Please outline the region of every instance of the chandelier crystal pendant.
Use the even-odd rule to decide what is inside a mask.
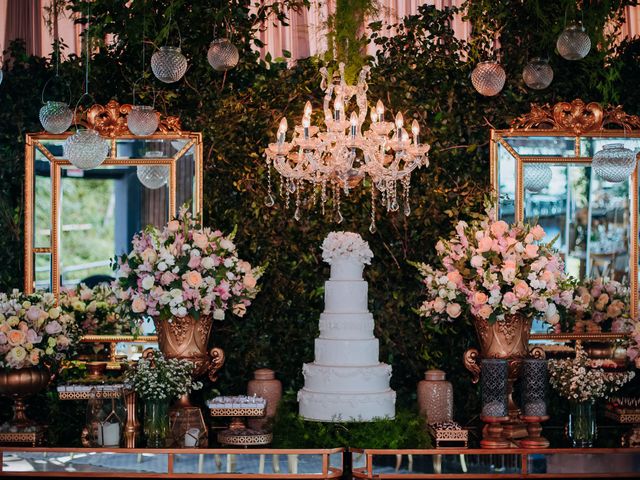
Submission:
[[[281,177],[282,190],[288,208],[291,195],[295,196],[295,219],[300,220],[303,193],[310,195],[313,203],[319,198],[323,215],[328,199],[332,200],[335,221],[339,223],[343,220],[340,206],[342,197],[367,179],[371,189],[371,220],[370,231],[374,233],[377,200],[388,213],[400,210],[399,198],[402,202],[404,215],[410,215],[409,195],[411,173],[417,168],[428,165],[428,153],[430,146],[419,141],[420,128],[416,119],[411,123],[411,135],[406,131],[402,113],[398,112],[394,122],[386,122],[384,116],[384,106],[380,100],[370,111],[370,120],[366,119],[369,108],[367,96],[369,67],[364,67],[361,71],[356,85],[348,85],[345,80],[345,64],[340,62],[339,74],[330,79],[327,68],[320,69],[322,78],[321,87],[325,94],[323,104],[324,128],[311,125],[312,107],[310,102],[306,103],[300,126],[296,124],[291,142],[286,141],[288,125],[286,118],[282,118],[278,130],[276,142],[269,145],[265,152],[268,174],[268,192],[265,204],[271,207],[274,203],[272,192],[271,171],[272,165]],[[348,113],[349,107],[353,102],[356,106]]]
[[[637,157],[635,152],[629,149],[624,148],[623,144],[607,144],[592,157],[592,166],[597,175],[608,182],[615,183],[619,183],[628,179],[636,167]]]

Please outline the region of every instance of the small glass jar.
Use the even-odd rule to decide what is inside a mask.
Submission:
[[[573,446],[583,448],[592,446],[595,439],[597,430],[596,425],[596,419],[594,405],[593,401],[587,401],[583,402],[570,402],[570,412],[567,433],[572,442]]]
[[[425,379],[419,382],[417,390],[417,394],[420,414],[426,417],[427,423],[431,424],[451,422],[453,419],[453,389],[451,383],[446,380],[446,373],[441,370],[434,369],[425,371]]]
[[[508,361],[500,359],[481,359],[481,366],[482,417],[502,418],[508,416]]]
[[[547,362],[545,359],[536,359],[530,358],[524,360],[522,369],[523,387],[523,415],[526,417],[545,417],[547,414],[546,397],[548,381]]]

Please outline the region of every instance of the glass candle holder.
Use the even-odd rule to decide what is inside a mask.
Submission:
[[[482,417],[491,417],[498,418],[508,416],[508,361],[500,359],[481,359],[481,366]]]
[[[547,413],[546,399],[548,380],[547,361],[544,359],[538,359],[530,358],[523,361],[522,373],[523,383],[523,413],[525,417],[545,417]]]

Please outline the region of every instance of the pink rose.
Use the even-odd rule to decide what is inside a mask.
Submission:
[[[539,225],[535,225],[530,231],[534,238],[538,241],[542,240],[545,236],[546,234],[543,228]]]
[[[456,285],[458,285],[462,283],[462,278],[461,274],[457,271],[453,270],[455,271],[448,272],[447,275],[448,280],[452,283]]]
[[[30,306],[26,313],[26,318],[32,322],[38,321],[39,317],[40,317],[41,309],[35,306]]]
[[[529,258],[535,258],[538,254],[538,249],[539,249],[538,245],[532,244],[527,244],[525,248],[525,255]]]
[[[487,252],[491,250],[493,245],[493,241],[494,240],[489,237],[482,237],[478,242],[478,246],[477,251],[478,253],[482,253]]]
[[[494,222],[490,227],[491,232],[494,236],[495,237],[500,237],[504,235],[508,230],[509,228],[508,224],[504,221],[500,220],[501,221]]]
[[[489,318],[489,317],[493,311],[491,306],[486,304],[485,304],[477,311],[477,315],[482,318],[485,319]]]
[[[445,310],[446,306],[446,302],[440,297],[438,297],[434,300],[433,304],[433,308],[437,313],[441,313]]]
[[[133,301],[131,307],[133,312],[136,313],[142,313],[146,310],[147,306],[145,301],[144,299],[140,297],[136,297]]]
[[[481,292],[476,292],[475,294],[474,292],[472,299],[472,303],[477,306],[485,305],[488,301],[488,297],[485,293]]]
[[[177,277],[176,275],[169,271],[165,271],[161,276],[160,281],[161,284],[166,286],[167,285],[174,281]]]
[[[447,305],[446,310],[447,314],[449,317],[454,319],[460,316],[462,310],[460,305],[457,303],[451,303]]]
[[[232,309],[233,314],[239,317],[243,317],[245,314],[247,310],[246,305],[242,304],[244,303],[240,303],[235,305],[234,305]]]
[[[194,243],[199,249],[204,250],[208,247],[209,243],[208,237],[204,234],[197,231],[193,233],[192,239]]]
[[[548,304],[546,300],[541,298],[537,298],[533,303],[533,307],[537,310],[541,312],[545,312],[547,310]]]
[[[37,335],[37,334],[34,329],[29,329],[26,333],[26,339],[28,343],[35,344],[39,343],[42,340],[42,336]]]
[[[514,286],[514,287],[513,291],[516,296],[521,299],[527,297],[531,294],[531,289],[528,284],[524,281],[518,281]]]
[[[257,281],[254,276],[250,273],[248,273],[244,278],[243,282],[246,287],[250,289],[254,288],[256,286],[257,282]]]
[[[471,258],[470,262],[471,266],[475,268],[480,268],[483,266],[484,262],[484,257],[480,255],[475,255]]]
[[[505,307],[509,308],[516,305],[519,301],[515,294],[512,292],[508,292],[504,294],[502,302]]]
[[[180,222],[177,220],[172,220],[168,222],[167,226],[167,230],[171,232],[177,232],[180,228]]]
[[[202,282],[202,277],[200,273],[196,271],[192,270],[183,275],[182,278],[186,281],[189,286],[195,288],[200,286]]]
[[[194,269],[200,266],[201,262],[201,257],[199,256],[193,256],[193,254],[190,258],[187,266],[191,269]]]

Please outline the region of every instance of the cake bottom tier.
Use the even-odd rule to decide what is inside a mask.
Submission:
[[[298,392],[299,412],[300,416],[307,420],[318,421],[358,421],[363,422],[381,418],[394,418],[396,393],[390,389],[382,392],[361,394],[353,393],[349,394],[312,392],[303,388]]]

